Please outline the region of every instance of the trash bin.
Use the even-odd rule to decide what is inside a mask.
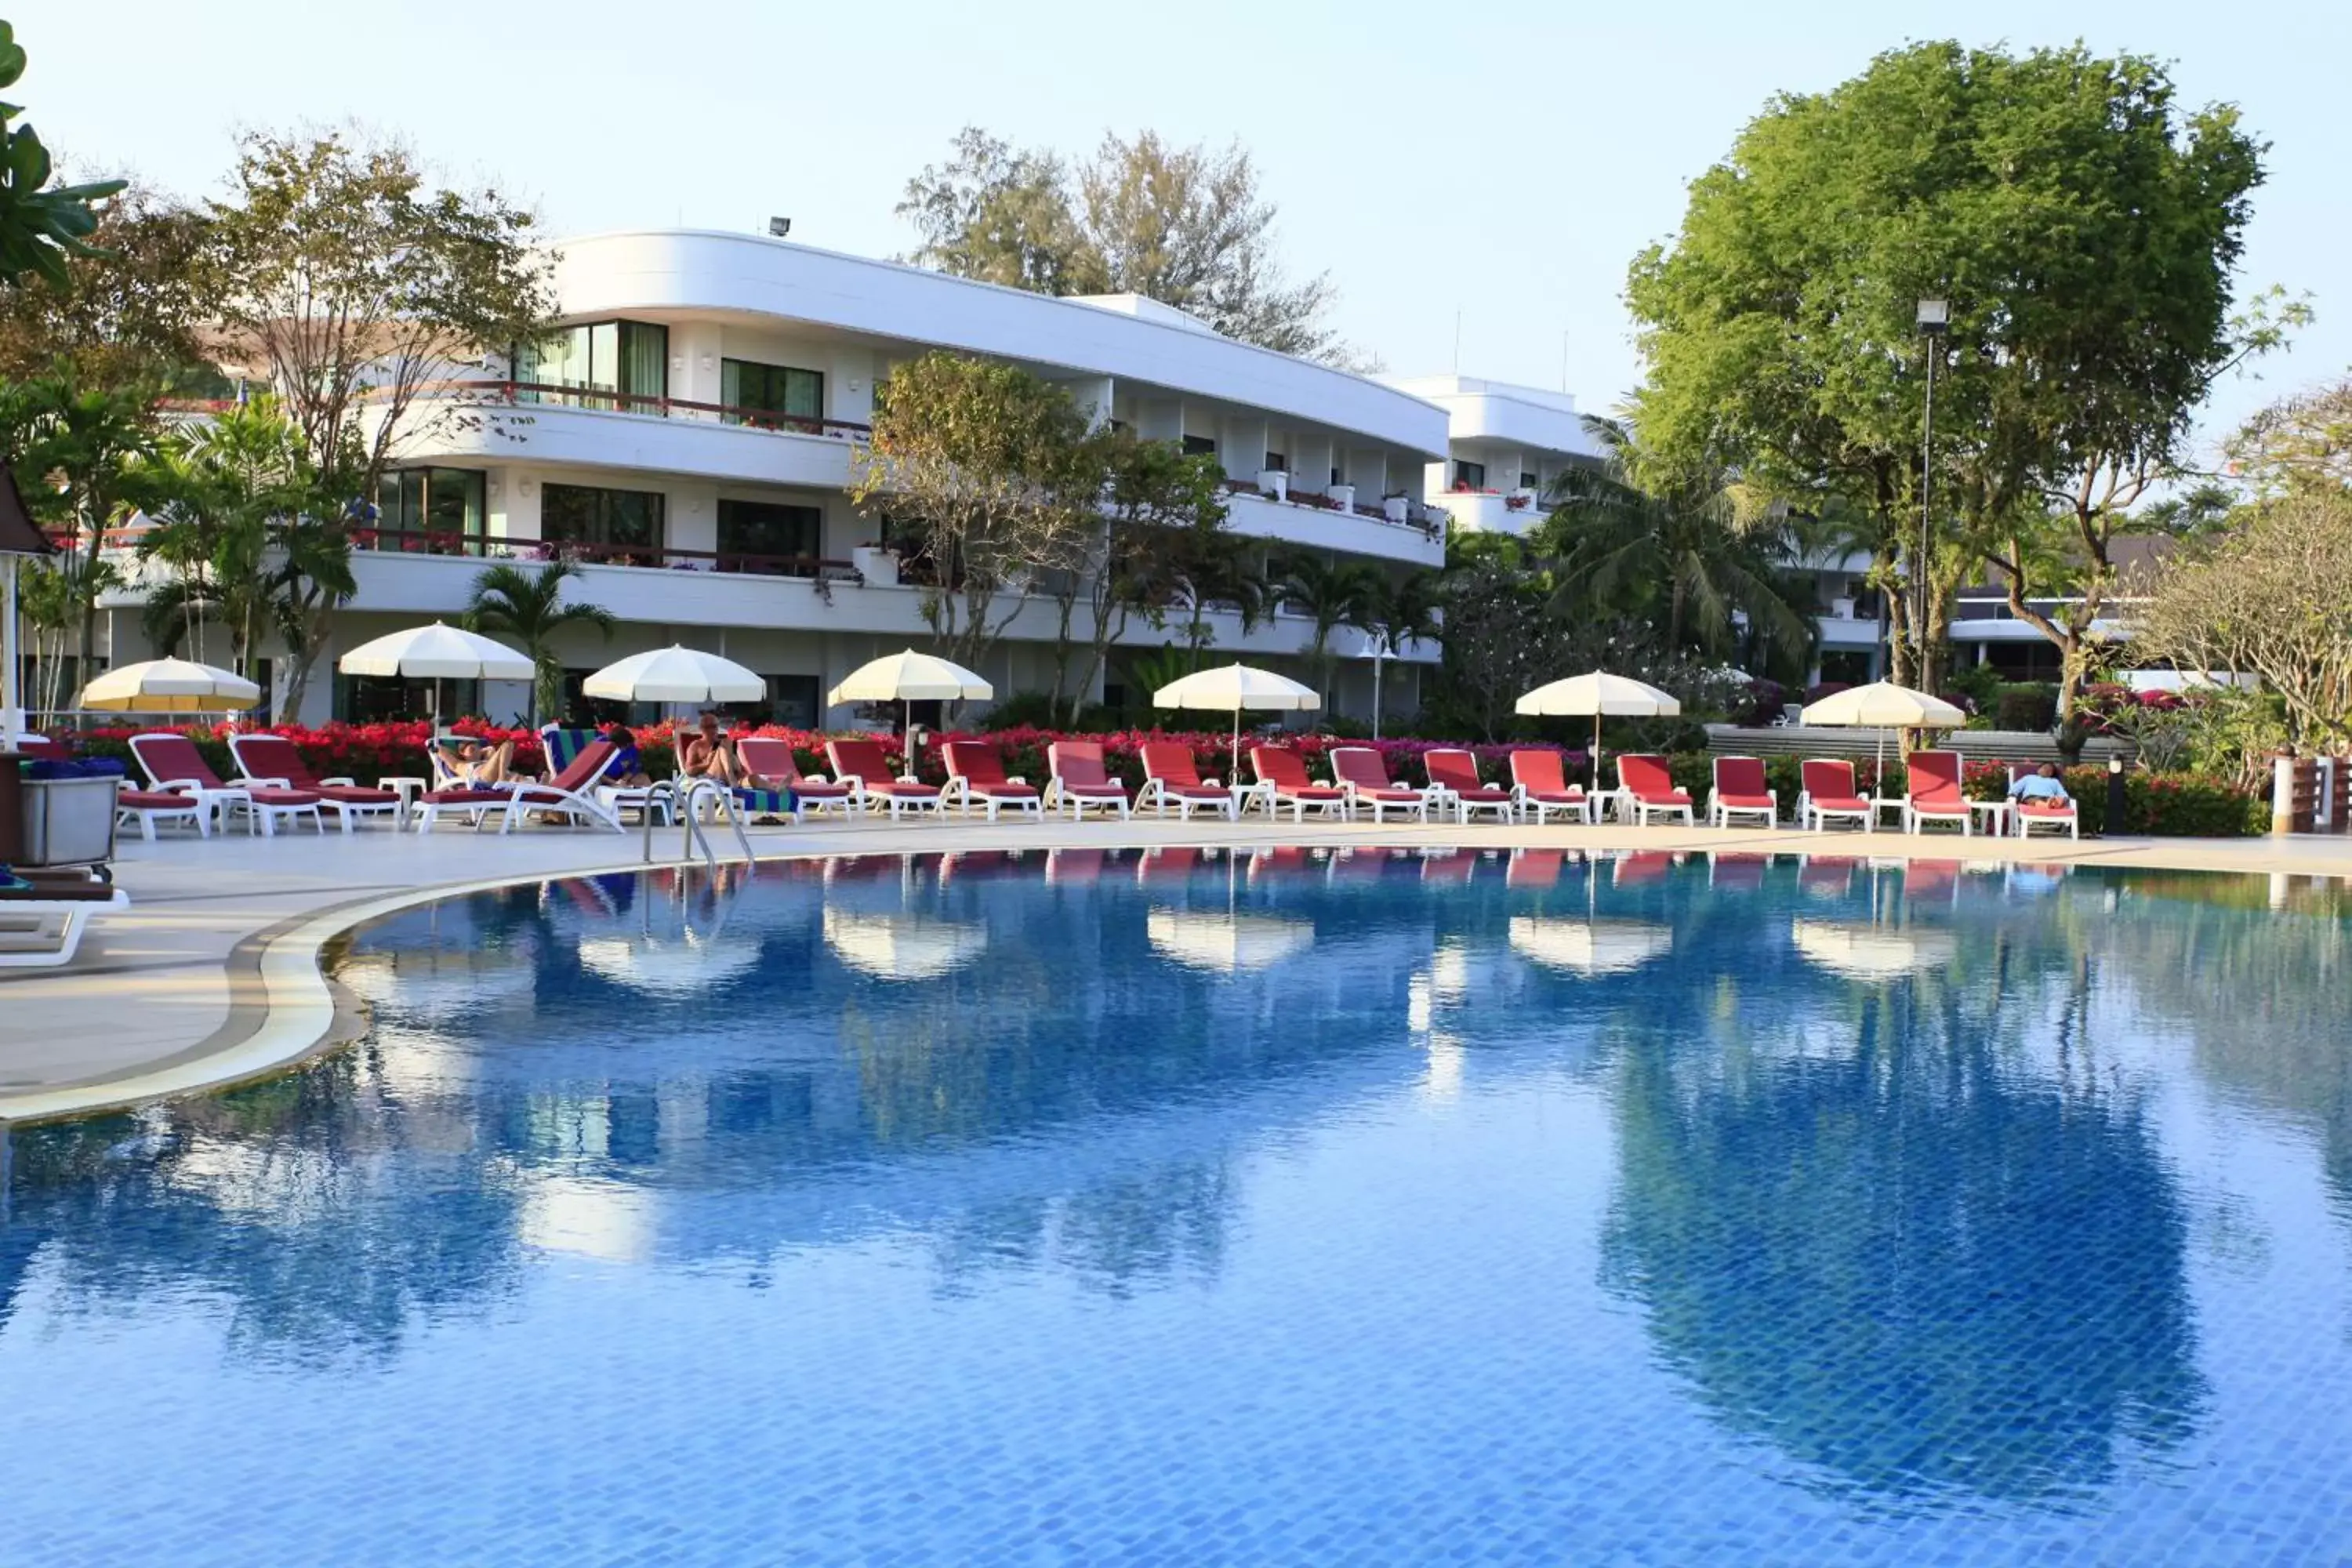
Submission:
[[[114,847],[118,779],[113,776],[21,778],[21,843],[15,864],[33,868],[103,863],[112,858]]]

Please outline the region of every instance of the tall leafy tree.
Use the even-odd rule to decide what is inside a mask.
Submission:
[[[896,213],[914,226],[921,239],[911,258],[919,264],[999,284],[1054,294],[1134,292],[1191,312],[1227,335],[1285,353],[1351,363],[1358,358],[1326,324],[1337,293],[1326,274],[1294,282],[1284,274],[1276,253],[1276,206],[1263,196],[1255,163],[1241,146],[1176,146],[1149,130],[1129,139],[1108,133],[1090,157],[1075,166],[1052,151],[1018,149],[978,128],[966,127],[945,163],[928,165],[908,182]]]
[[[531,213],[495,191],[436,188],[407,150],[395,144],[364,144],[337,134],[305,139],[255,133],[242,141],[230,200],[214,205],[197,281],[217,313],[227,351],[275,387],[307,447],[350,497],[362,497],[405,441],[467,413],[451,400],[423,398],[434,384],[542,332],[554,307]]]
[[[1952,592],[1990,563],[2011,571],[2024,616],[2069,650],[2070,683],[2080,677],[2073,630],[2024,602],[2070,587],[2094,607],[2114,581],[2111,546],[2137,500],[2171,469],[2207,388],[2240,354],[2274,341],[2277,319],[2233,315],[2234,277],[2263,151],[2230,107],[2185,108],[2161,66],[2140,57],[2097,58],[2080,47],[2016,55],[1936,41],[1888,53],[1829,93],[1780,96],[1743,130],[1726,160],[1694,181],[1680,232],[1634,261],[1628,293],[1650,372],[1634,414],[1644,442],[1674,462],[1702,456],[1731,462],[1748,482],[1812,511],[1838,500],[1871,524],[1875,581],[1889,591],[1898,678],[1912,679],[1912,588],[1925,578],[1930,609],[1920,635],[1938,668]],[[1933,545],[1918,556],[1927,353],[1937,354]],[[2023,523],[2057,515],[2069,526],[2063,587],[2024,560]],[[1950,301],[1950,335],[1923,348],[1914,309],[1923,297]]]
[[[581,575],[574,563],[558,561],[531,571],[504,562],[486,567],[475,579],[465,620],[473,630],[510,635],[532,661],[535,673],[529,700],[529,723],[535,728],[543,713],[554,713],[562,707],[563,669],[552,646],[558,634],[570,626],[593,626],[608,640],[617,621],[611,612],[594,604],[564,600],[563,584]]]
[[[1014,366],[937,352],[895,368],[879,388],[868,441],[856,455],[851,493],[857,505],[887,517],[922,587],[924,616],[957,662],[974,668],[1020,613],[1034,576],[1070,568],[1100,522],[1090,490],[1086,506],[1074,504],[1074,453],[1087,438],[1087,420],[1065,390]]]
[[[20,381],[48,374],[62,358],[89,384],[104,386],[149,385],[166,395],[207,395],[226,389],[202,340],[204,315],[194,276],[208,228],[204,214],[153,192],[134,186],[96,204],[90,250],[66,255],[62,281],[34,275],[0,297],[0,377]]]
[[[68,258],[94,252],[89,241],[99,221],[93,205],[123,190],[123,181],[95,182],[66,186],[52,185],[53,159],[30,124],[9,125],[21,110],[14,104],[0,104],[0,284],[16,285],[30,276],[61,288],[67,281]],[[0,91],[14,86],[27,67],[27,52],[16,42],[12,26],[0,20]]]

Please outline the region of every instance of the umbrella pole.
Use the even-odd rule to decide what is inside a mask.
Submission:
[[[1601,715],[1596,710],[1593,722],[1592,773],[1593,792],[1598,795],[1601,788]]]
[[[1233,758],[1231,769],[1227,782],[1229,790],[1242,784],[1239,775],[1241,768],[1240,745],[1240,732],[1241,707],[1237,699],[1234,713],[1233,734],[1232,738]]]

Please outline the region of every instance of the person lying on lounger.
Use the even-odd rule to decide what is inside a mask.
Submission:
[[[614,747],[614,756],[600,782],[606,784],[627,788],[641,788],[649,786],[652,781],[643,767],[640,752],[633,732],[618,722],[605,728],[602,737]]]
[[[2008,793],[2012,799],[2022,801],[2042,800],[2062,802],[2071,801],[2071,797],[2053,765],[2044,763],[2032,773],[2019,775],[2012,781]]]
[[[490,748],[478,739],[469,738],[459,741],[449,763],[452,772],[462,783],[478,787],[489,787],[508,784],[533,781],[530,774],[518,771],[513,764],[514,742],[504,741]]]

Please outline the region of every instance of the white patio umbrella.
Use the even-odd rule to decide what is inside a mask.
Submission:
[[[486,636],[437,622],[374,638],[350,650],[336,662],[344,674],[422,679],[432,682],[431,718],[437,732],[439,684],[442,679],[530,680],[536,673],[530,658]]]
[[[82,708],[139,712],[218,712],[249,708],[261,700],[258,685],[228,670],[189,660],[166,658],[131,663],[108,671],[92,679],[80,692],[77,704]]]
[[[949,660],[908,649],[874,660],[852,672],[829,691],[828,704],[898,701],[907,705],[905,725],[911,731],[911,702],[915,700],[959,701],[971,700],[984,700],[992,697],[992,687],[979,675]]]
[[[1239,783],[1241,713],[1244,710],[1308,710],[1320,708],[1320,698],[1314,689],[1274,672],[1238,663],[1199,671],[1158,689],[1153,697],[1155,707],[1232,712],[1234,764],[1228,783]]]
[[[824,939],[843,963],[877,978],[903,981],[938,979],[982,954],[989,944],[986,927],[901,914],[869,914],[827,907],[823,917]]]
[[[1633,717],[1664,717],[1680,715],[1679,700],[1667,692],[1629,678],[1596,671],[1551,682],[1524,694],[1516,703],[1516,712],[1529,716],[1591,716],[1593,720],[1592,775],[1594,790],[1601,788],[1601,721],[1603,716]]]
[[[1515,916],[1509,921],[1507,941],[1513,950],[1545,965],[1586,976],[1629,973],[1673,949],[1672,930],[1655,923],[1626,920],[1574,919],[1566,917]]]
[[[1886,730],[1907,728],[1956,728],[1965,723],[1967,715],[1955,705],[1925,692],[1884,680],[1840,691],[1803,708],[1801,717],[1805,725],[1876,727],[1880,731],[1877,747],[1877,773],[1883,777],[1883,753]]]
[[[756,701],[766,696],[766,679],[746,667],[715,654],[677,645],[629,657],[592,673],[583,684],[586,697],[628,702],[697,704]]]

